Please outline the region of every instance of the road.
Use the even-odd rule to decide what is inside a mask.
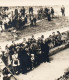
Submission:
[[[17,76],[14,76],[19,80],[55,80],[64,74],[64,73],[69,66],[69,48],[67,49],[66,49],[50,57],[51,61],[51,63],[43,63],[38,67],[32,71],[26,74],[21,74]]]

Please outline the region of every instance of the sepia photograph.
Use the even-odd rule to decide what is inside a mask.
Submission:
[[[69,7],[68,0],[67,1],[65,0],[57,1],[59,0],[43,0],[37,1],[39,0],[21,0],[19,1],[15,0],[15,2],[10,0],[5,1],[3,0],[0,4],[0,80],[69,80]]]

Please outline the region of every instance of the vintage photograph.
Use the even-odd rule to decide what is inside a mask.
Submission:
[[[0,6],[0,80],[69,80],[69,5],[45,5],[43,6]]]

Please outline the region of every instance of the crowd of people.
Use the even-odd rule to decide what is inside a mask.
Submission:
[[[41,9],[37,10],[37,14],[34,13],[34,8],[33,7],[29,7],[28,13],[26,12],[27,10],[26,11],[25,7],[18,8],[12,9],[14,8],[5,7],[1,7],[0,15],[1,13],[0,20],[1,18],[0,23],[0,28],[3,30],[13,27],[17,29],[21,29],[25,27],[25,25],[29,24],[29,22],[31,26],[36,26],[36,21],[42,19],[47,18],[49,22],[50,20],[51,22],[52,18],[54,18],[54,14],[55,12],[53,7],[49,8],[48,7],[44,8],[39,8]],[[65,10],[64,5],[61,9],[62,16],[65,16]],[[11,12],[8,12],[9,11]]]
[[[51,21],[51,18],[54,18],[54,10],[52,6],[50,10],[50,8],[45,8],[44,11],[42,7],[39,11],[38,9],[38,19],[46,18],[47,16],[48,21]]]
[[[12,40],[12,45],[10,47],[6,46],[6,50],[7,51],[3,52],[3,57],[2,57],[6,65],[8,65],[8,66],[12,72],[14,74],[21,73],[25,73],[31,70],[32,70],[42,63],[45,62],[49,62],[50,64],[49,54],[49,50],[56,47],[61,45],[67,42],[69,35],[68,37],[69,34],[67,33],[61,33],[58,31],[57,30],[57,35],[55,35],[55,32],[51,33],[53,34],[51,35],[46,39],[44,37],[44,35],[43,35],[39,38],[36,40],[33,34],[31,39],[30,37],[28,40],[28,41],[24,38],[22,43],[15,44],[14,40],[13,42]]]
[[[2,7],[1,6],[0,15],[1,13],[0,20],[1,18],[0,23],[0,29],[3,30],[13,27],[17,29],[22,29],[25,25],[26,24],[30,23],[31,26],[36,25],[36,18],[34,14],[33,13],[33,8],[31,7],[29,7],[29,11],[28,9],[29,13],[30,14],[26,13],[26,9],[24,7],[18,8]],[[9,18],[9,16],[10,16],[10,17]]]

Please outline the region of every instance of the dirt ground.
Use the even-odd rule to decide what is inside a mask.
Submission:
[[[23,37],[24,37],[34,34],[44,32],[53,30],[65,27],[68,27],[69,25],[69,21],[67,17],[60,17],[52,19],[52,21],[50,21],[50,22],[45,19],[38,22],[37,25],[38,26],[32,26],[34,27],[29,26],[25,26],[25,28],[20,30],[16,30],[18,31],[11,29],[12,31],[9,30],[9,29],[4,32],[0,32],[0,36],[1,40],[0,38],[1,43],[3,41],[10,41],[16,39],[17,40]]]

